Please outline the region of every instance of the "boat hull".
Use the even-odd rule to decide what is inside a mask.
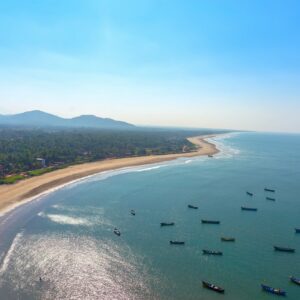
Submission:
[[[259,209],[255,208],[245,207],[241,207],[241,210],[248,211],[256,211]]]
[[[284,247],[274,246],[274,249],[275,251],[284,252],[294,253],[295,251],[295,249],[291,248]]]
[[[261,284],[262,289],[267,292],[270,293],[275,294],[281,296],[286,296],[286,292],[283,290],[277,288],[273,288],[265,285],[263,284]]]
[[[220,221],[208,220],[201,220],[201,223],[204,224],[220,224]]]
[[[176,224],[173,222],[167,223],[164,222],[160,223],[160,225],[161,227],[166,226],[173,226]]]
[[[168,242],[172,245],[185,245],[185,242],[181,241],[170,241]]]
[[[209,289],[218,293],[222,293],[222,295],[225,291],[226,290],[222,288],[213,284],[209,283],[205,281],[202,281],[202,283],[203,287]]]
[[[235,242],[235,238],[231,238],[221,237],[221,241],[226,242]]]
[[[290,277],[291,282],[296,283],[294,284],[300,285],[300,278],[297,278],[293,276]]]
[[[207,250],[203,249],[202,251],[204,255],[219,255],[220,256],[224,254],[220,251],[215,251]]]

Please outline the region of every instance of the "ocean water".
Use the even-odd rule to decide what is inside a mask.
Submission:
[[[11,213],[0,218],[0,299],[194,299],[212,300],[219,299],[241,300],[270,299],[275,296],[261,291],[260,284],[265,283],[271,286],[286,289],[289,300],[300,300],[300,287],[289,282],[289,275],[300,276],[300,234],[295,234],[294,227],[300,227],[300,135],[238,133],[213,139],[222,151],[214,158],[181,159],[166,163],[130,168],[98,175],[65,187],[17,209]],[[201,279],[223,286],[226,291],[223,296],[202,288]],[[275,252],[272,245],[278,245],[296,248],[295,254]],[[202,249],[223,250],[223,256],[202,256]],[[221,225],[201,225],[201,218],[221,220]],[[237,240],[233,243],[220,242],[220,236],[233,236]],[[185,240],[185,246],[170,246],[169,240]],[[259,208],[257,212],[240,211],[242,205]],[[160,228],[160,222],[175,222],[175,226]],[[265,193],[264,186],[276,189],[276,194]],[[112,233],[115,226],[122,232],[120,238]],[[198,210],[187,209],[188,203],[199,206]],[[266,195],[277,198],[275,202],[266,200]],[[246,196],[245,190],[253,192],[253,197]],[[137,212],[134,217],[130,213],[131,208]]]

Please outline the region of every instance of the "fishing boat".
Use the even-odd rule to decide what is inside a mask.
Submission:
[[[261,284],[262,289],[267,292],[278,295],[282,296],[286,296],[286,292],[284,290],[277,288],[273,288],[263,284]]]
[[[173,226],[176,224],[173,222],[168,222],[170,223],[165,222],[161,222],[160,225],[161,227],[166,226]]]
[[[252,195],[254,194],[248,191],[246,191],[246,194],[250,196],[254,196]]]
[[[202,281],[202,283],[203,287],[214,291],[220,293],[224,293],[225,291],[224,289],[220,287],[213,284],[209,283],[205,281]]]
[[[136,214],[134,210],[131,210],[130,214],[131,212],[131,215],[135,216]]]
[[[213,158],[213,155],[210,155],[209,153],[208,157]]]
[[[224,254],[220,251],[207,250],[203,249],[202,251],[204,255],[222,255]]]
[[[114,232],[113,230],[114,234],[117,234],[115,235],[119,236],[121,235],[120,231],[116,228],[114,228]]]
[[[295,250],[294,248],[283,247],[277,246],[273,246],[275,251],[288,252],[292,253],[296,251]]]
[[[183,245],[186,243],[183,241],[170,241],[168,242],[172,245]]]
[[[300,228],[295,228],[295,232],[298,233],[300,233]]]
[[[300,285],[300,278],[297,278],[293,276],[290,276],[290,278],[291,282],[296,283],[294,284]]]
[[[268,188],[264,188],[264,191],[268,192],[272,192],[275,193],[275,190],[273,189]]]
[[[266,200],[275,201],[277,199],[270,197],[266,197]]]
[[[212,220],[203,220],[202,218],[201,222],[204,224],[220,224],[220,221]]]
[[[235,238],[231,237],[221,237],[221,241],[228,242],[235,242]]]
[[[247,207],[242,206],[241,209],[241,210],[250,211],[256,211],[259,209],[255,208]]]
[[[194,209],[198,209],[198,206],[188,205],[188,208]]]

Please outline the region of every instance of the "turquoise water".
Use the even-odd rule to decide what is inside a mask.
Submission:
[[[215,158],[182,159],[168,163],[102,174],[64,188],[48,195],[34,205],[33,213],[18,212],[27,216],[11,216],[10,220],[24,221],[15,230],[12,243],[7,243],[7,251],[3,252],[0,273],[0,299],[203,299],[207,300],[222,299],[238,300],[269,299],[276,296],[264,293],[260,288],[261,283],[285,289],[290,300],[300,299],[300,287],[289,282],[289,275],[300,276],[300,234],[294,234],[294,227],[300,227],[300,135],[242,133],[216,140],[222,152]],[[202,278],[226,288],[226,295],[220,295],[201,287]],[[273,245],[289,246],[297,249],[295,254],[273,252]],[[265,200],[264,186],[276,188],[275,202]],[[202,249],[223,250],[223,257],[202,256]],[[221,225],[201,225],[201,218],[221,220]],[[236,243],[220,242],[220,236],[232,236],[236,238]],[[169,240],[182,240],[186,242],[185,246],[169,246]],[[240,211],[242,205],[259,208],[257,212]],[[174,227],[160,228],[161,221],[176,222]],[[120,238],[112,233],[115,226],[122,232]],[[199,206],[198,210],[187,209],[187,203]],[[245,190],[253,191],[254,197],[247,196]],[[136,216],[129,215],[132,208],[136,211]],[[38,282],[41,275],[43,282]]]

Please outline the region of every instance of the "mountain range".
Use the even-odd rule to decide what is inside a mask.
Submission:
[[[115,120],[108,118],[104,118],[98,117],[94,115],[82,115],[77,117],[71,118],[64,118],[51,114],[38,110],[31,111],[10,115],[0,115],[0,125],[22,126],[39,127],[57,127],[80,128],[88,128],[111,129],[131,129],[135,128],[135,126],[126,122]]]

